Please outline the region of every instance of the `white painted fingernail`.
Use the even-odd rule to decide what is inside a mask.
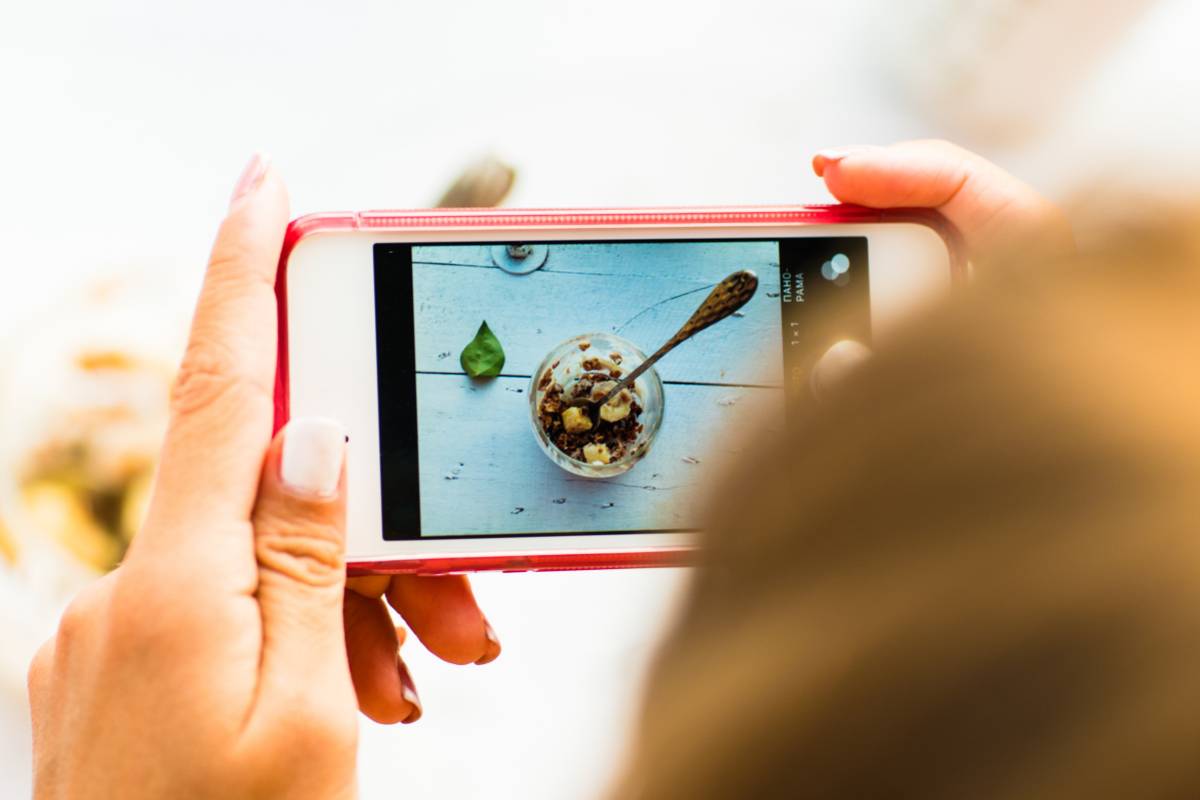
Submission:
[[[340,423],[330,418],[311,417],[294,419],[285,428],[280,467],[281,478],[286,487],[296,492],[326,496],[335,495],[340,479],[345,452],[346,434]]]
[[[853,340],[839,340],[825,352],[813,367],[810,376],[810,385],[814,396],[820,401],[838,383],[870,357],[871,351],[865,345]]]

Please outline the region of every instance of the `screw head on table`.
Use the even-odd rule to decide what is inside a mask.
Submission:
[[[496,245],[491,248],[491,258],[494,264],[503,270],[511,274],[520,275],[531,273],[541,268],[546,262],[549,250],[548,245],[521,243],[504,245]]]

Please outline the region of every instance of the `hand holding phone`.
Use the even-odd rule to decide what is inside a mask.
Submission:
[[[351,501],[350,568],[362,571],[429,572],[678,563],[690,545],[686,501],[661,499],[704,479],[699,456],[680,442],[700,431],[720,431],[729,417],[754,417],[749,405],[713,415],[712,392],[738,392],[716,406],[730,410],[744,398],[819,390],[864,356],[904,318],[963,274],[966,256],[986,270],[995,252],[1014,246],[1040,253],[1070,252],[1074,242],[1061,212],[1033,189],[983,159],[945,142],[921,141],[880,148],[850,148],[817,155],[813,167],[840,200],[881,209],[720,209],[683,211],[319,215],[296,224],[291,244],[317,233],[300,262],[319,265],[299,282],[302,296],[345,299],[346,323],[320,357],[305,343],[282,355],[277,397],[282,421],[295,397],[318,398],[312,408],[343,408],[365,438],[352,443],[352,485],[367,496]],[[734,253],[740,267],[760,267],[771,282],[731,329],[707,333],[690,342],[692,361],[651,372],[637,397],[645,417],[624,458],[611,459],[612,430],[602,424],[554,444],[546,430],[556,412],[534,425],[534,439],[551,463],[541,460],[520,431],[520,408],[501,409],[503,402],[466,405],[462,395],[445,391],[460,341],[490,316],[492,337],[500,319],[510,320],[501,335],[509,359],[495,383],[515,394],[535,369],[540,380],[549,368],[553,387],[570,347],[597,340],[634,359],[664,333],[665,320],[695,293],[714,284]],[[607,488],[577,483],[569,475],[619,476],[637,464],[639,499],[611,479]],[[287,337],[315,330],[285,310],[292,277],[283,277],[279,287]],[[737,353],[769,354],[774,341],[778,358],[759,359],[751,376]],[[289,384],[290,357],[304,364],[305,389]],[[597,445],[583,453],[583,435],[603,438],[610,462]],[[538,385],[529,380],[530,415],[538,420]],[[737,446],[716,453],[718,461],[736,457]],[[442,290],[452,285],[471,287],[455,296]],[[628,318],[616,313],[622,307],[641,309]],[[479,400],[485,387],[466,387]],[[463,434],[482,447],[463,446]]]
[[[1010,261],[1014,247],[1028,262],[1074,253],[1075,245],[1070,225],[1061,209],[1028,184],[978,155],[942,140],[915,140],[887,146],[860,146],[828,149],[813,156],[812,168],[839,202],[883,209],[912,206],[935,210],[961,233],[966,257],[976,269],[989,270],[993,263]]]
[[[354,796],[357,707],[379,722],[414,721],[422,712],[382,599],[384,595],[433,653],[451,661],[481,663],[498,655],[498,647],[462,576],[367,578],[344,596],[344,430],[335,420],[299,420],[271,439],[277,319],[272,285],[288,219],[286,190],[265,159],[255,158],[240,182],[210,258],[184,361],[172,393],[172,414],[148,514],[121,567],[84,589],[65,610],[56,635],[40,649],[29,668],[29,696],[33,722],[36,796]]]
[[[344,439],[336,423],[299,424],[271,442],[271,385],[274,361],[274,300],[270,287],[287,219],[287,197],[281,181],[262,159],[254,159],[243,176],[214,246],[182,367],[174,385],[171,417],[148,514],[122,565],[81,592],[64,612],[57,635],[40,649],[29,670],[29,690],[34,736],[34,794],[39,797],[290,796],[352,797],[355,785],[356,702],[345,653],[342,612],[344,495],[339,490]]]
[[[264,392],[274,367],[276,305],[268,290],[288,211],[282,183],[262,160],[254,160],[240,184],[214,252],[192,332],[193,351],[185,371],[150,517],[125,564],[79,596],[64,614],[58,635],[41,649],[30,668],[29,689],[34,725],[36,795],[97,793],[133,797],[196,792],[262,794],[298,786],[323,796],[351,796],[354,788],[354,690],[366,713],[394,719],[411,710],[396,656],[396,634],[379,599],[384,593],[431,648],[453,661],[474,647],[485,659],[493,651],[468,586],[460,577],[372,576],[358,579],[361,595],[347,595],[345,621],[337,613],[340,569],[318,569],[331,580],[308,595],[295,576],[315,573],[273,569],[271,556],[251,558],[254,537],[272,532],[254,506],[280,499],[280,470],[280,443],[270,444],[270,404]],[[357,292],[334,280],[338,321],[350,310],[375,319],[376,243],[419,247],[448,236],[455,246],[496,239],[500,229],[519,242],[497,254],[500,261],[537,259],[537,245],[575,229],[582,241],[620,246],[677,228],[683,244],[723,242],[738,250],[757,240],[775,241],[780,293],[756,321],[785,349],[785,285],[795,305],[801,288],[825,280],[839,289],[838,277],[867,266],[869,323],[875,322],[877,264],[871,231],[865,261],[838,238],[862,239],[863,211],[792,211],[696,212],[690,217],[621,212],[596,231],[597,213],[434,217],[422,215],[336,216],[319,220],[320,227],[357,235],[359,247],[345,252],[340,235],[330,250],[305,246],[318,264],[339,253],[354,257],[341,263]],[[601,535],[582,533],[583,543],[556,550],[544,538],[501,535],[498,547],[432,558],[450,537],[434,535],[426,552],[413,549],[414,539],[383,540],[382,525],[363,534],[360,552],[384,560],[358,564],[393,571],[491,566],[581,567],[673,562],[688,544],[649,539],[662,533],[640,529],[614,534],[607,548]],[[341,357],[349,362],[323,379],[378,374],[374,355],[328,347],[318,339],[292,337],[318,365]],[[890,167],[919,182],[903,147],[852,163],[857,176],[887,184]],[[833,336],[858,336],[863,328],[831,326],[809,305],[797,336],[822,347]],[[969,195],[949,190],[944,210],[973,247],[979,242],[973,207],[951,201]],[[747,343],[742,339],[711,341],[691,364],[721,379],[722,349]],[[298,396],[291,391],[286,356],[277,377],[276,420],[281,425]],[[642,290],[652,285],[627,266],[623,283],[643,305],[673,302]],[[782,386],[688,383],[663,369],[668,388],[781,390]],[[296,506],[336,526],[341,502],[309,498]],[[377,388],[347,392],[369,405],[354,426],[379,424]],[[532,323],[536,297],[509,291],[498,295]],[[852,292],[825,297],[830,305],[862,310],[861,298]],[[349,467],[366,481],[379,481],[380,464],[368,460]],[[350,666],[374,674],[377,679],[348,681],[342,644],[349,648]],[[323,325],[310,296],[301,328],[320,331]],[[1012,203],[1023,220],[1038,204],[1018,190]],[[309,604],[312,620],[286,612],[287,596]],[[1070,242],[1049,213],[1050,240]],[[319,449],[338,452],[325,425]],[[586,303],[551,307],[584,315]],[[353,615],[367,597],[367,625]],[[797,236],[796,225],[819,223],[829,227],[808,230]],[[595,280],[595,271],[574,270],[579,280]],[[933,269],[935,290],[950,278]],[[694,282],[709,280],[702,274],[678,272]],[[290,307],[279,303],[285,333]],[[874,339],[883,329],[871,324],[866,330]],[[785,238],[816,240],[784,246]],[[892,206],[887,194],[868,196]],[[946,253],[940,266],[958,263]],[[304,232],[296,226],[289,247]]]

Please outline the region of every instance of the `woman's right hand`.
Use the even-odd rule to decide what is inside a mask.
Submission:
[[[876,208],[929,208],[940,212],[962,233],[970,261],[980,269],[1021,252],[1032,257],[1052,257],[1074,252],[1074,239],[1063,211],[1033,188],[978,155],[943,140],[919,140],[884,146],[856,146],[824,150],[813,156],[812,167],[838,201]]]
[[[962,235],[968,259],[977,271],[987,272],[1000,263],[1009,263],[1019,256],[1034,264],[1075,252],[1074,241],[1067,219],[1056,205],[1029,186],[982,157],[942,140],[919,140],[884,146],[854,146],[824,150],[813,156],[812,167],[838,201],[879,209],[900,208],[925,208],[939,211]],[[843,341],[834,344],[814,365],[809,383],[818,399],[871,354],[867,347],[855,342]]]

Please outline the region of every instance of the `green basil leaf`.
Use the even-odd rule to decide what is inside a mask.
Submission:
[[[465,347],[460,356],[460,362],[465,372],[472,378],[494,377],[500,374],[505,362],[505,354],[498,339],[484,321],[472,341]]]

